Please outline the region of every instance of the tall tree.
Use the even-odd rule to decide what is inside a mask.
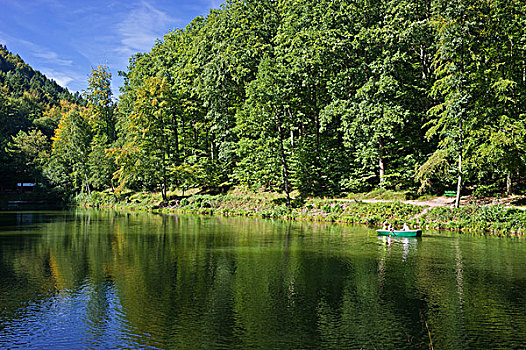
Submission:
[[[147,79],[143,87],[137,91],[137,98],[134,103],[133,112],[129,117],[129,121],[125,144],[121,147],[116,161],[120,167],[117,173],[120,179],[121,187],[132,177],[141,176],[146,185],[155,186],[160,185],[162,197],[166,201],[169,182],[170,167],[174,166],[174,154],[173,141],[174,127],[171,114],[172,96],[166,79],[159,77],[152,77]]]
[[[254,175],[259,177],[266,166],[275,169],[280,163],[282,186],[286,194],[287,202],[290,202],[291,185],[290,180],[290,147],[286,136],[290,134],[291,121],[290,106],[287,98],[289,93],[283,84],[283,69],[276,61],[269,57],[262,60],[259,69],[257,79],[252,82],[249,87],[245,118],[240,120],[239,127],[245,136],[242,139],[241,143],[243,154],[249,162],[263,164]],[[262,147],[246,149],[246,146],[258,145],[262,141]]]
[[[432,93],[443,98],[442,102],[431,108],[430,112],[435,118],[430,121],[431,126],[427,135],[431,137],[438,134],[441,138],[439,148],[452,148],[458,155],[457,184],[457,193],[455,207],[459,206],[462,188],[463,170],[463,160],[465,153],[466,137],[470,136],[465,132],[472,130],[475,115],[473,90],[477,87],[474,83],[477,70],[477,34],[480,30],[478,20],[480,2],[476,0],[468,1],[438,1],[435,20],[438,36],[437,52],[434,59],[435,71],[437,78],[433,86]]]

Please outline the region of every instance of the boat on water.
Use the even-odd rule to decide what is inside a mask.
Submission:
[[[382,236],[401,237],[421,237],[422,235],[422,231],[423,230],[420,229],[416,230],[376,230],[378,236]]]

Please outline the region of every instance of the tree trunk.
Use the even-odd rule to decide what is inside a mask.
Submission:
[[[455,204],[455,208],[459,208],[460,204],[461,189],[462,181],[462,163],[463,141],[463,112],[464,104],[462,104],[461,109],[459,116],[460,117],[459,134],[460,135],[459,142],[460,147],[459,154],[459,164],[458,175],[457,190]],[[460,56],[461,54],[460,69],[460,79],[461,77],[460,86],[460,92],[464,94],[464,76],[465,72],[464,65],[464,38],[462,34],[460,38],[461,49]],[[461,18],[461,28],[464,28],[464,14],[462,11]]]
[[[175,162],[178,166],[179,164],[179,139],[178,124],[177,117],[175,116],[173,116],[174,134],[174,138],[175,158]]]
[[[385,180],[385,170],[384,153],[384,149],[383,140],[380,136],[379,141],[379,184],[381,188],[382,186],[382,185]]]
[[[165,162],[163,158],[163,180],[162,197],[163,201],[166,201],[167,199],[167,180],[166,173]]]
[[[166,164],[166,158],[167,154],[166,143],[164,135],[163,134],[162,141],[162,158],[163,156],[162,163],[162,174],[163,180],[162,193],[161,191],[163,201],[167,201],[167,189],[166,191],[167,185]]]
[[[90,197],[91,195],[91,191],[89,181],[87,175],[87,170],[85,164],[84,165],[84,175],[86,183],[85,185],[86,189],[87,192]]]
[[[214,162],[215,158],[215,144],[213,140],[212,140],[210,144],[211,157],[211,161]]]
[[[427,80],[427,76],[426,72],[427,68],[426,56],[425,49],[423,44],[421,44],[420,47],[420,54],[422,69],[421,73],[422,77],[422,80]]]
[[[288,178],[288,170],[286,156],[284,148],[284,137],[282,127],[282,121],[280,117],[278,115],[277,120],[277,126],[279,135],[280,145],[280,152],[282,164],[282,167],[284,186],[286,194],[287,205],[290,205],[290,192]]]
[[[511,172],[509,171],[507,172],[506,181],[506,195],[509,196],[512,194],[512,181]]]
[[[293,128],[291,128],[290,133],[291,151],[293,156],[295,153],[295,140]],[[294,119],[291,113],[290,108],[287,109],[287,110],[291,121],[295,120]]]
[[[455,208],[459,208],[460,202],[461,185],[462,181],[462,153],[460,153],[459,156],[459,168],[458,177],[457,190],[455,204]]]
[[[316,150],[316,155],[319,159],[320,153],[320,131],[319,133],[320,126],[319,117],[316,113],[315,119],[316,137],[316,146],[315,144]]]

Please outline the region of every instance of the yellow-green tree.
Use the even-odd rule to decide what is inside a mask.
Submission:
[[[75,107],[63,115],[52,139],[52,157],[47,174],[53,184],[59,186],[72,190],[86,190],[89,194],[90,190],[88,164],[88,155],[89,157],[91,134],[85,109]]]
[[[92,68],[91,74],[88,83],[88,87],[84,94],[89,112],[88,121],[95,135],[106,134],[110,139],[114,139],[115,128],[115,124],[113,116],[114,104],[112,99],[111,82],[111,73],[106,65],[100,65],[96,68]]]

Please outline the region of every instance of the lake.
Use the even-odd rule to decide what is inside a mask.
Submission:
[[[414,349],[429,349],[432,342],[435,349],[503,349],[524,348],[526,341],[526,247],[524,238],[486,236],[424,231],[424,237],[399,239],[378,238],[372,228],[334,224],[305,223],[263,219],[172,215],[79,209],[65,212],[0,212],[0,348],[107,349]]]

